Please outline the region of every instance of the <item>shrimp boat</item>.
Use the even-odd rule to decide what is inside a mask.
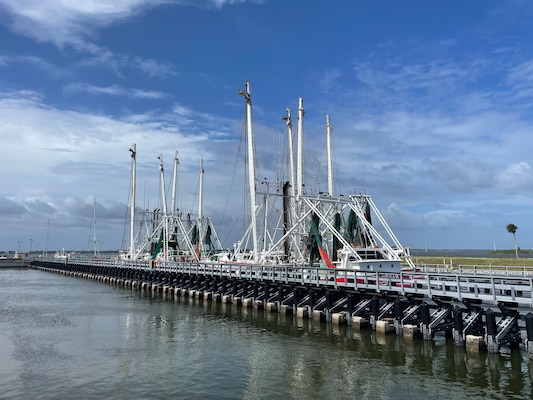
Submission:
[[[333,186],[333,171],[331,135],[333,130],[329,115],[326,114],[327,192],[308,193],[305,184],[303,120],[304,116],[303,99],[299,97],[297,123],[296,160],[294,156],[294,142],[290,107],[282,118],[286,126],[288,154],[288,177],[274,182],[258,182],[256,175],[256,151],[253,128],[250,84],[246,81],[244,90],[237,91],[244,98],[246,134],[248,197],[247,227],[241,239],[236,242],[231,250],[224,251],[211,220],[202,214],[203,183],[200,184],[199,208],[196,218],[174,214],[175,206],[176,171],[179,163],[177,151],[174,163],[174,175],[171,213],[167,209],[164,199],[162,209],[153,213],[152,228],[145,241],[137,247],[132,217],[130,233],[130,250],[127,254],[128,258],[139,259],[144,254],[155,260],[182,262],[188,261],[311,267],[320,267],[344,271],[344,278],[370,272],[397,273],[414,268],[408,249],[401,244],[369,195],[362,191],[348,195],[336,195]],[[131,147],[132,163],[132,216],[135,209],[135,145]],[[163,164],[160,155],[161,191],[165,199]],[[200,182],[203,182],[203,161],[200,170]]]
[[[209,217],[203,216],[203,177],[204,173],[203,160],[201,160],[200,171],[200,189],[198,213],[194,218],[190,212],[185,216],[177,212],[176,205],[177,175],[179,163],[179,154],[176,150],[174,160],[171,207],[168,212],[166,196],[163,156],[158,155],[160,176],[162,205],[150,212],[144,212],[138,230],[135,229],[136,223],[136,159],[137,151],[134,143],[129,150],[131,154],[132,162],[130,214],[130,235],[129,239],[130,245],[128,250],[119,252],[119,259],[138,260],[143,260],[155,263],[160,262],[187,262],[204,260],[214,252],[215,246],[218,252],[222,248],[219,238]]]

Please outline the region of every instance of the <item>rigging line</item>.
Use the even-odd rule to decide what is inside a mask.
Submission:
[[[197,184],[194,197],[193,198],[193,202],[191,206],[189,214],[192,215],[196,215],[198,211],[199,194],[201,177],[199,173],[198,177]],[[195,209],[194,205],[197,205]]]
[[[333,179],[334,183],[333,190],[334,193],[340,194],[341,192],[339,175],[337,166],[338,166],[336,155],[335,146],[333,145],[333,141],[332,139],[331,148],[332,165],[333,173]],[[333,193],[329,195],[333,197]]]
[[[161,210],[162,210],[163,199],[162,194],[160,189],[158,191],[157,189],[158,196],[158,200],[157,204],[158,204]],[[161,188],[162,178],[161,174],[157,174],[159,175],[158,188],[160,188]]]
[[[227,195],[223,211],[219,221],[219,226],[222,226],[223,221],[225,220],[225,216],[228,208],[230,197],[233,192],[233,187],[235,182],[236,172],[239,163],[239,159],[242,153],[242,147],[245,136],[245,123],[246,109],[244,110],[243,121],[241,127],[241,131],[239,143],[236,157],[229,189]],[[224,240],[224,242],[227,242],[237,222],[238,218],[234,218],[233,223],[231,227]]]
[[[86,250],[88,253],[90,250],[90,244],[93,243],[94,243],[95,234],[94,229],[94,222],[93,215],[91,215],[91,217],[89,221],[90,224],[89,229],[89,236],[87,245]]]
[[[87,252],[89,251],[91,240],[92,242],[92,237],[91,239],[93,229],[92,226],[92,218],[89,223],[89,235],[88,239],[87,244],[84,250]]]

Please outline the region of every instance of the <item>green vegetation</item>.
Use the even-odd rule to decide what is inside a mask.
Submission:
[[[515,250],[511,249],[506,249],[508,250],[501,249],[503,250],[494,250],[489,252],[492,254],[514,254],[515,252]],[[525,250],[518,248],[518,253],[521,254],[528,254],[533,252],[532,250]]]
[[[518,258],[518,248],[516,238],[516,232],[518,228],[516,225],[512,224],[508,224],[506,227],[507,231],[513,235],[515,250],[516,258]]]
[[[514,258],[485,258],[463,257],[452,258],[448,257],[428,257],[422,256],[420,257],[411,257],[416,264],[435,265],[452,264],[455,266],[489,266],[487,265],[496,266],[527,266],[525,267],[533,266],[533,258],[524,258],[520,259]]]

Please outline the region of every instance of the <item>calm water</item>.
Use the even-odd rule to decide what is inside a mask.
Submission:
[[[466,353],[442,337],[434,342],[406,341],[394,335],[380,336],[368,330],[358,331],[308,320],[204,301],[168,298],[87,280],[34,270],[0,270],[0,399],[345,399],[519,399],[532,397],[533,364],[522,350],[500,355]]]

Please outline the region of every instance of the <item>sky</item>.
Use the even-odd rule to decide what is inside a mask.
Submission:
[[[300,96],[304,103],[306,187],[310,194],[326,190],[325,115],[331,115],[335,195],[364,191],[370,195],[403,245],[420,249],[513,249],[513,237],[505,228],[510,223],[517,225],[516,240],[521,249],[533,249],[533,2],[526,0],[491,1],[481,0],[330,1],[232,0],[95,0],[89,2],[56,0],[0,0],[0,250],[46,251],[54,249],[92,250],[96,241],[102,250],[125,248],[131,167],[130,146],[137,144],[137,205],[144,210],[156,208],[161,197],[158,155],[162,155],[168,192],[176,151],[179,159],[177,208],[184,213],[197,213],[200,161],[204,161],[204,212],[215,224],[224,246],[230,247],[235,234],[224,218],[237,213],[227,192],[242,186],[242,177],[232,178],[243,167],[236,161],[242,153],[244,101],[236,92],[250,81],[260,180],[277,181],[277,170],[286,152],[286,127],[281,118],[289,105],[295,122]]]

